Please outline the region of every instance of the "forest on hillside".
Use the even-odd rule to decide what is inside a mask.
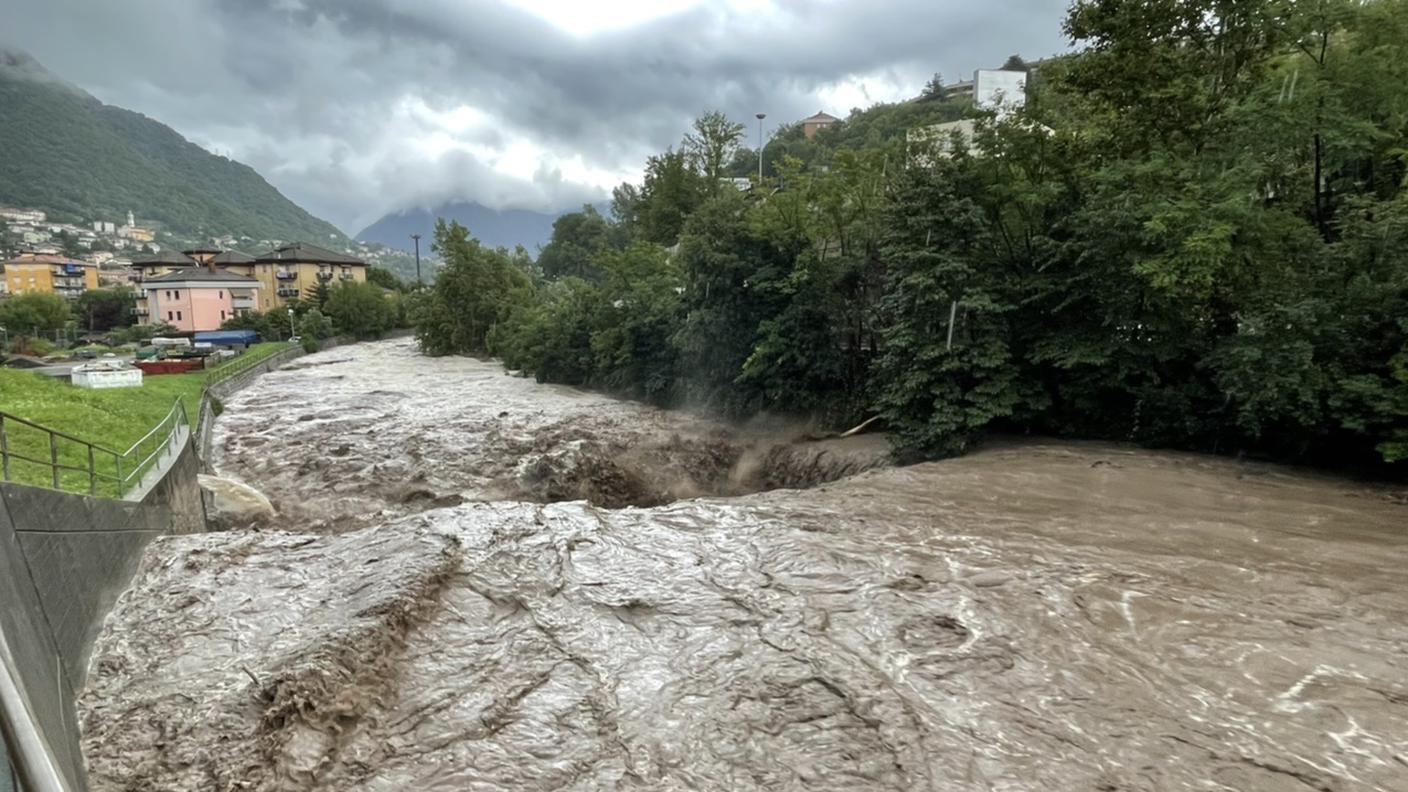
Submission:
[[[1085,0],[1072,5],[1064,24],[1076,52],[1032,73],[1025,108],[999,120],[932,90],[910,102],[861,110],[809,141],[790,128],[767,145],[765,180],[742,193],[720,179],[757,168],[742,126],[712,112],[701,117],[679,146],[649,159],[643,183],[617,188],[609,217],[590,210],[562,217],[538,260],[480,246],[463,227],[441,224],[435,244],[446,265],[412,313],[426,352],[491,354],[541,380],[591,387],[664,405],[696,405],[735,416],[775,410],[843,427],[876,414],[912,456],[959,454],[993,430],[1096,438],[1402,472],[1408,435],[1408,0],[1194,0],[1179,2]],[[963,116],[979,118],[977,138],[950,158],[905,145],[906,130]]]
[[[333,225],[312,215],[286,198],[250,167],[206,151],[163,124],[138,113],[105,104],[53,76],[27,55],[0,50],[0,171],[0,204],[42,209],[54,220],[81,223],[102,219],[121,224],[130,209],[143,224],[154,222],[180,239],[203,240],[224,235],[274,240],[304,240],[324,245],[346,240]]]

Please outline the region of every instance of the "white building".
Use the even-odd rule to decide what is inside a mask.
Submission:
[[[1025,104],[1027,72],[1023,71],[985,70],[979,69],[974,73],[974,103],[979,109],[992,111],[1001,116],[1021,108]]]

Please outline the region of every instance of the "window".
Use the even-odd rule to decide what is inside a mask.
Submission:
[[[182,319],[182,312],[177,310],[176,314],[176,318],[178,321]]]
[[[219,290],[217,293],[217,298],[223,300],[223,290]],[[222,319],[223,317],[223,311],[222,313]]]
[[[174,317],[173,312],[169,311],[167,313],[167,319],[170,320],[174,319]]]
[[[226,312],[222,309],[220,312],[220,317],[222,321],[226,319]]]
[[[174,290],[174,295],[175,299],[180,299],[180,294],[179,290]]]
[[[170,290],[165,290],[165,295],[167,299],[171,299],[172,298],[172,294]]]

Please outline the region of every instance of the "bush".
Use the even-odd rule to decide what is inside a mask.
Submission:
[[[305,335],[301,337],[301,346],[305,353],[313,353],[319,351],[319,344],[317,339],[310,335]]]
[[[334,333],[333,322],[317,308],[309,308],[298,323],[298,333],[305,341],[305,349],[308,338],[316,341],[331,337]]]
[[[369,283],[346,282],[331,290],[325,309],[337,331],[361,339],[377,338],[395,326],[395,309],[380,288]]]

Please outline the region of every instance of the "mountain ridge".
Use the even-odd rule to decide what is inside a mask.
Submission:
[[[441,218],[461,222],[484,246],[512,248],[520,244],[535,257],[539,247],[547,244],[551,236],[553,223],[563,212],[549,213],[518,209],[494,210],[473,201],[445,202],[432,209],[414,208],[388,213],[355,235],[357,241],[379,243],[396,249],[411,250],[413,246],[410,234],[421,234],[421,255],[429,254],[436,219]]]
[[[209,152],[161,122],[136,112],[105,103],[48,71],[35,58],[21,51],[0,49],[0,143],[0,203],[44,210],[59,221],[82,222],[97,220],[121,221],[132,210],[141,224],[152,223],[184,240],[202,240],[226,235],[254,240],[307,241],[323,245],[347,243],[348,238],[339,228],[297,206],[248,165]]]

